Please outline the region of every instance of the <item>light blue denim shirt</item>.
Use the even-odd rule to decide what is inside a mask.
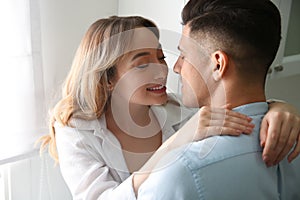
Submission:
[[[234,109],[236,111],[247,115],[251,117],[255,126],[253,133],[250,135],[242,135],[238,137],[228,136],[219,136],[211,137],[201,141],[192,143],[174,151],[162,159],[157,168],[141,186],[138,193],[138,199],[145,200],[203,200],[241,200],[261,200],[288,199],[293,200],[300,199],[300,159],[298,158],[290,164],[285,160],[278,165],[273,167],[267,168],[262,159],[262,149],[259,144],[259,135],[260,125],[262,118],[269,108],[266,102],[258,102],[241,106]]]

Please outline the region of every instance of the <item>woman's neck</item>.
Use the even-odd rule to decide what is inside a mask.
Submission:
[[[150,115],[152,111],[151,112],[150,106],[143,105],[131,104],[129,106],[129,112],[132,120],[138,125],[143,127],[148,125],[151,121],[151,119]]]
[[[148,125],[150,123],[151,119],[150,115],[151,109],[150,111],[150,106],[144,105],[133,104],[125,105],[117,105],[113,104],[114,108],[113,109],[110,103],[107,108],[106,115],[106,117],[112,119],[117,124],[121,122],[125,124],[135,124],[139,126],[144,127]]]
[[[126,109],[119,108],[119,106],[112,108],[110,104],[105,112],[107,127],[116,137],[119,141],[121,145],[122,150],[129,172],[134,172],[141,168],[144,164],[159,147],[162,143],[162,132],[159,124],[156,118],[152,112],[149,106],[135,105],[130,105],[126,114],[121,113]]]
[[[158,133],[161,129],[160,125],[154,114],[150,108],[151,107],[146,105],[132,104],[126,104],[119,101],[114,102],[112,101],[107,110],[106,113],[107,120],[109,120],[111,127],[115,129],[118,128],[123,132],[131,136],[139,138],[148,138],[153,136]]]

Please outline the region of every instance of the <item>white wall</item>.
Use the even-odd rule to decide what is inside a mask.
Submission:
[[[300,5],[298,0],[272,0],[278,7],[280,9],[282,21],[282,38],[280,48],[276,58],[271,67],[272,73],[268,77],[266,87],[266,93],[268,98],[274,98],[284,100],[289,103],[293,105],[300,111],[300,94],[299,90],[300,80],[300,53],[299,55],[300,50],[299,35],[298,37],[300,31],[299,26],[299,5]],[[274,67],[279,65],[283,66],[283,71],[276,71]]]
[[[270,98],[280,99],[285,101],[295,106],[300,113],[300,94],[299,90],[300,82],[300,75],[298,74],[299,75],[295,75],[278,79],[271,79],[267,81],[266,88],[267,97]]]
[[[146,0],[119,0],[119,15],[139,15],[153,20],[160,28],[172,30],[181,33],[181,10],[184,5],[184,0],[154,0],[150,1]]]
[[[41,30],[42,54],[42,58],[44,73],[44,77],[46,92],[46,105],[54,104],[53,96],[55,95],[57,91],[60,92],[59,87],[64,79],[71,65],[73,57],[83,35],[90,25],[99,18],[117,14],[118,6],[118,0],[91,0],[87,1],[83,0],[41,0],[40,3]]]

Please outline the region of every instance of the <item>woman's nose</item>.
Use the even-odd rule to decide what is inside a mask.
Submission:
[[[157,70],[158,70],[154,78],[154,79],[158,80],[156,79],[160,79],[164,80],[167,79],[168,71],[168,66],[164,64],[157,64]]]

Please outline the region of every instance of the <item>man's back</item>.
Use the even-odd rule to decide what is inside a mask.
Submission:
[[[160,163],[160,170],[154,173],[148,179],[141,187],[139,191],[139,198],[142,199],[294,199],[300,199],[300,191],[298,188],[300,185],[300,159],[295,160],[291,165],[284,161],[274,167],[267,168],[264,163],[261,157],[261,148],[259,144],[259,126],[262,118],[268,108],[267,103],[253,103],[236,108],[235,110],[248,115],[253,118],[253,122],[256,126],[253,133],[249,136],[243,135],[239,137],[222,136],[212,137],[199,142],[196,142],[173,153],[177,156],[180,151],[177,161],[169,162],[171,157],[167,158]]]

